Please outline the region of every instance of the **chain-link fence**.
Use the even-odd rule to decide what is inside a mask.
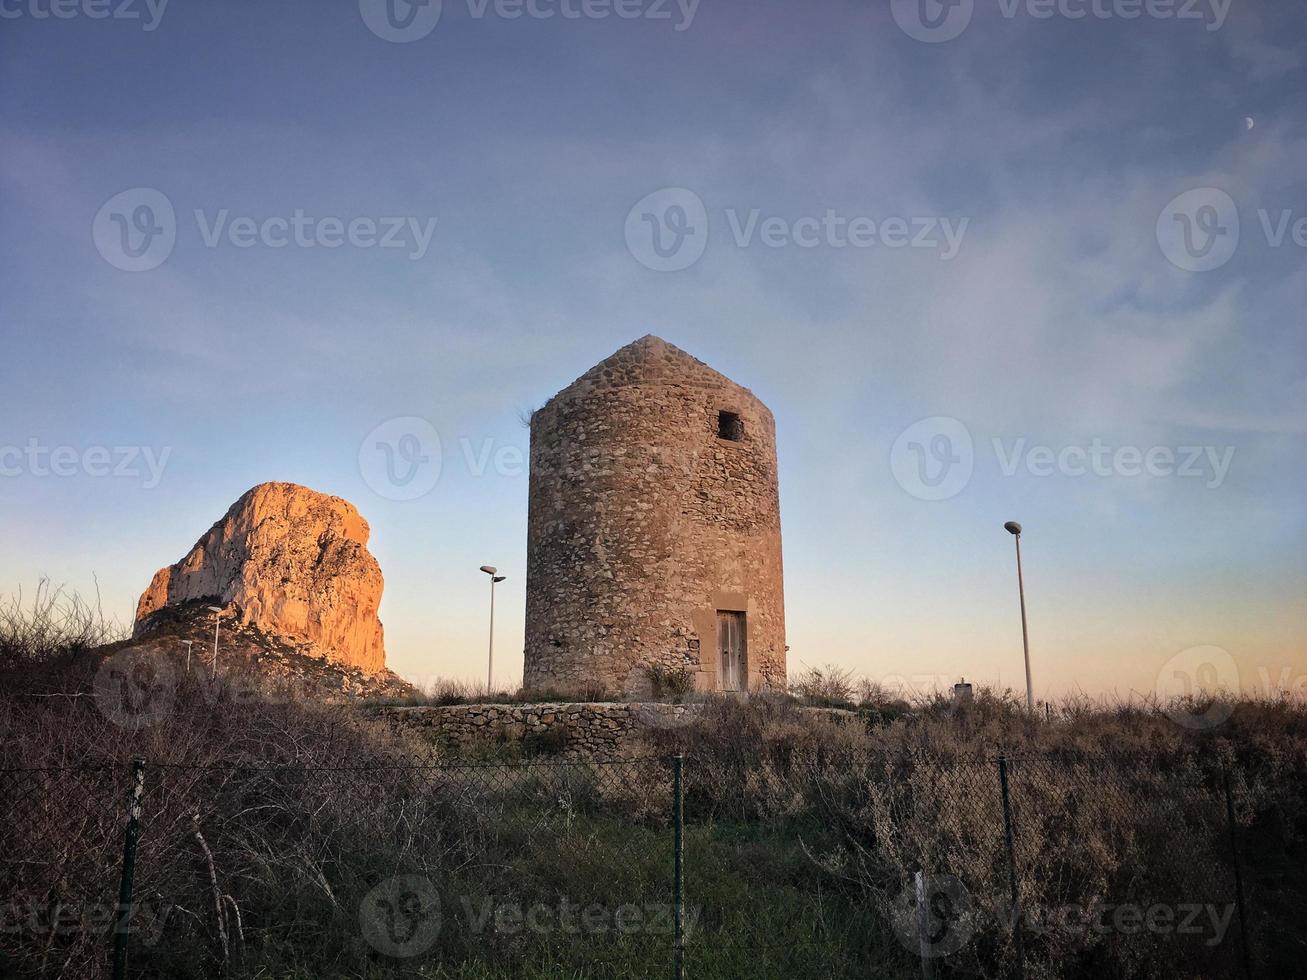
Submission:
[[[691,758],[347,768],[132,766],[0,770],[1,977],[567,977],[1253,976],[1239,864],[1239,777],[1148,762],[1022,758],[963,762],[908,758],[839,774],[756,772],[755,807],[728,811],[717,805],[722,776]]]

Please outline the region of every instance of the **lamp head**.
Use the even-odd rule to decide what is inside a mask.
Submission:
[[[223,611],[223,607],[215,606],[211,605],[207,607],[208,611],[216,613],[220,613]]]
[[[1020,535],[1022,532],[1022,525],[1015,521],[1009,521],[1004,524],[1004,528],[1010,533],[1014,535]]]
[[[497,574],[497,568],[493,566],[488,565],[484,565],[480,567],[481,571],[490,575],[493,576]]]
[[[498,583],[504,581],[506,578],[506,576],[492,576],[492,583]]]

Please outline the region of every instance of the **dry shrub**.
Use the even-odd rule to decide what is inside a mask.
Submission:
[[[809,667],[798,673],[789,683],[789,690],[793,695],[809,705],[825,707],[844,708],[854,708],[856,693],[854,675],[851,670],[831,665],[823,667]]]
[[[192,978],[263,971],[276,962],[329,964],[342,975],[362,975],[376,956],[358,929],[361,896],[392,875],[419,874],[450,890],[450,902],[466,894],[514,894],[522,873],[511,864],[534,853],[541,841],[562,856],[575,820],[597,811],[634,823],[667,820],[665,774],[530,765],[485,769],[448,763],[428,744],[348,705],[325,703],[302,682],[225,664],[216,681],[206,668],[187,673],[184,653],[162,649],[86,648],[86,619],[77,614],[58,623],[19,621],[5,633],[24,683],[4,687],[0,709],[0,913],[8,927],[0,957],[0,974],[90,979],[106,976],[131,780],[131,760],[140,755],[146,763],[130,967],[134,977]],[[452,930],[441,942],[471,941]],[[451,957],[476,955],[456,947]]]
[[[128,631],[119,623],[105,617],[97,594],[93,602],[54,586],[42,577],[28,600],[21,591],[15,595],[0,597],[0,682],[6,692],[17,693],[53,676],[51,671],[33,669],[41,667],[69,667],[88,659],[90,651],[126,637]]]
[[[368,704],[388,707],[447,706],[466,704],[534,704],[550,702],[590,702],[613,703],[624,699],[597,683],[588,683],[572,690],[535,689],[519,688],[515,690],[489,688],[483,683],[438,677],[425,687],[406,696],[371,699]]]
[[[1220,975],[1237,966],[1237,924],[1229,924],[1220,947],[1203,945],[1207,938],[1118,929],[1108,934],[1075,927],[1076,916],[1094,915],[1105,904],[1168,909],[1180,919],[1182,906],[1210,904],[1229,916],[1234,895],[1223,789],[1224,772],[1232,774],[1240,837],[1255,854],[1247,864],[1278,868],[1249,889],[1267,910],[1300,901],[1301,874],[1288,874],[1307,828],[1307,713],[1283,702],[1241,702],[1223,725],[1209,730],[1189,730],[1167,716],[1177,705],[1072,706],[1053,723],[1029,717],[1012,694],[980,690],[970,705],[937,697],[887,724],[876,724],[876,713],[827,714],[781,699],[713,700],[688,727],[658,734],[664,751],[686,751],[687,809],[693,820],[726,819],[771,822],[815,841],[822,831],[837,830],[839,841],[811,854],[837,885],[852,881],[887,926],[903,908],[903,891],[917,871],[959,879],[971,897],[973,909],[961,924],[970,939],[947,963],[959,969],[1002,975],[1014,967],[1007,855],[997,756],[1007,755],[1017,874],[1026,928],[1026,973],[1030,977]],[[1254,945],[1302,946],[1302,929],[1283,922],[1254,935]],[[1269,962],[1279,953],[1263,947],[1257,954]]]
[[[96,694],[93,671],[76,664],[41,682],[43,691],[0,698],[0,850],[0,888],[23,921],[39,921],[6,941],[12,966],[44,976],[90,978],[104,975],[131,783],[130,758],[147,758],[136,888],[142,934],[133,937],[133,975],[202,976],[236,966],[247,926],[292,923],[300,942],[328,942],[331,936],[313,934],[333,921],[323,910],[342,909],[342,886],[355,904],[367,869],[436,872],[478,832],[475,823],[450,821],[450,809],[424,791],[424,770],[413,768],[413,759],[430,759],[428,750],[340,707],[324,707],[294,699],[263,701],[255,680],[212,688],[195,675],[174,677],[167,712],[147,726],[121,725]],[[46,929],[57,913],[75,922],[72,928]]]
[[[668,700],[675,702],[680,702],[695,691],[695,673],[686,667],[670,667],[658,664],[651,664],[644,669],[650,683],[652,698],[659,701]]]

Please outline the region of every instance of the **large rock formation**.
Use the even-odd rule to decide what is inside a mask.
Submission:
[[[193,606],[200,602],[220,606],[240,623],[285,640],[307,653],[371,674],[384,670],[383,630],[377,614],[384,584],[379,564],[366,548],[370,529],[355,507],[346,501],[290,483],[261,483],[244,494],[178,563],[159,570],[138,603],[134,637],[150,634],[165,607]]]

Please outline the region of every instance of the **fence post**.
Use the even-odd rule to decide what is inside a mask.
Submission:
[[[136,756],[132,765],[132,785],[129,799],[128,818],[125,834],[118,903],[115,918],[112,975],[113,980],[125,980],[132,911],[134,874],[144,783],[144,759]]]
[[[1223,767],[1223,783],[1226,806],[1230,852],[1233,865],[1236,890],[1236,906],[1240,927],[1240,951],[1244,975],[1250,980],[1252,976],[1243,885],[1239,854],[1237,844],[1236,823],[1229,769]]]
[[[683,791],[683,755],[677,754],[673,759],[673,797],[674,853],[674,972],[675,980],[682,980],[684,974],[683,849],[684,796]]]
[[[928,906],[926,878],[924,871],[918,870],[914,877],[914,883],[919,952],[924,980],[933,980],[933,965],[931,961],[930,938],[930,914]]]
[[[1008,759],[1004,756],[999,756],[998,763],[1004,823],[1006,848],[1009,870],[1010,897],[1012,905],[1012,925],[1013,939],[1017,960],[1017,978],[1024,978],[1024,945],[1014,843],[1014,832],[1010,802],[1008,772]]]

